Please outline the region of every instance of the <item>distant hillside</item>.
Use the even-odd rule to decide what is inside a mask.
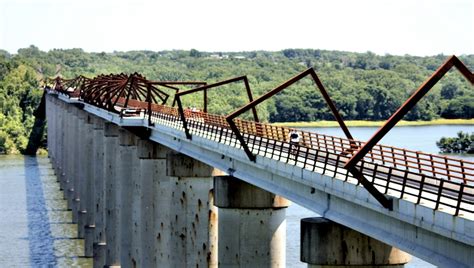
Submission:
[[[310,67],[314,67],[345,119],[362,120],[382,120],[388,118],[423,81],[446,60],[446,55],[427,57],[403,56],[379,56],[369,52],[359,53],[306,49],[288,49],[277,52],[258,51],[246,52],[201,52],[196,50],[186,51],[137,51],[106,53],[87,53],[80,49],[42,51],[31,45],[12,55],[0,49],[0,152],[15,153],[24,150],[33,122],[32,113],[37,105],[42,92],[38,88],[41,77],[52,77],[59,73],[64,77],[70,78],[80,74],[92,77],[102,73],[127,73],[138,72],[153,80],[202,80],[210,83],[237,76],[248,75],[255,97],[267,92],[291,77]],[[440,81],[418,106],[404,118],[408,120],[429,120],[440,117],[445,118],[474,118],[474,89],[458,72],[453,71]],[[285,90],[267,102],[259,106],[259,115],[264,120],[273,122],[284,121],[311,121],[333,119],[320,94],[311,81],[306,79]],[[210,102],[209,113],[226,114],[246,103],[245,91],[241,84],[234,84],[209,92]],[[202,100],[200,95],[185,98],[185,104],[199,107]],[[473,70],[474,66],[474,55],[463,55],[459,58]]]

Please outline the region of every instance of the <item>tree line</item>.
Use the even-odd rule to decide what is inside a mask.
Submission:
[[[99,74],[139,72],[150,80],[179,80],[204,81],[211,83],[242,75],[247,75],[255,98],[267,92],[308,68],[313,67],[345,120],[385,120],[446,60],[447,55],[438,55],[429,57],[378,55],[370,52],[360,53],[307,49],[288,49],[276,52],[262,51],[240,52],[204,52],[195,50],[149,51],[136,51],[103,53],[88,53],[80,49],[56,49],[45,52],[34,46],[20,49],[14,55],[0,49],[0,152],[9,153],[21,152],[25,149],[34,121],[32,114],[39,102],[42,92],[39,88],[41,79],[58,75],[69,78],[82,74],[91,78]],[[286,122],[328,120],[334,119],[312,79],[306,78],[295,84],[258,106],[259,117],[266,122]],[[429,120],[437,118],[474,118],[474,92],[472,86],[456,71],[450,71],[404,119],[409,120]],[[227,114],[248,102],[244,84],[235,83],[210,90],[208,112],[218,114]],[[184,104],[202,109],[202,94],[190,94],[183,99]],[[472,70],[474,66],[474,55],[461,55],[460,59]]]

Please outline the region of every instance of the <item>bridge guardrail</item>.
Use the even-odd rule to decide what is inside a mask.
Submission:
[[[474,162],[459,159],[377,144],[373,144],[374,139],[364,142],[353,139],[349,131],[343,122],[314,70],[308,69],[260,98],[253,100],[248,82],[240,77],[208,85],[204,82],[169,82],[149,81],[137,74],[127,76],[123,74],[117,75],[102,76],[92,79],[81,77],[74,79],[55,78],[53,87],[48,87],[51,93],[58,92],[74,98],[79,94],[80,100],[95,106],[118,113],[123,108],[136,108],[143,112],[143,117],[148,117],[148,126],[159,123],[184,131],[189,139],[191,133],[244,150],[252,161],[255,154],[296,165],[306,169],[363,185],[378,201],[388,208],[386,195],[402,198],[408,198],[417,204],[424,203],[435,209],[444,209],[455,215],[466,214],[474,215]],[[312,76],[347,137],[343,138],[320,134],[308,131],[298,130],[302,140],[293,153],[289,139],[290,128],[257,122],[258,116],[255,121],[240,120],[237,116],[250,109],[256,114],[255,106],[307,75]],[[205,106],[207,111],[207,89],[243,79],[246,86],[250,103],[227,117],[208,113],[204,111],[183,110],[179,96],[201,91],[205,93]],[[175,89],[177,108],[165,105],[168,95],[154,86],[162,86]],[[445,74],[448,67],[456,66],[473,84],[473,75],[453,56],[449,61],[453,65],[440,67]],[[204,85],[187,92],[179,92],[179,88],[172,86],[180,84]],[[71,90],[64,85],[76,85],[79,89]],[[437,80],[440,74],[435,74]]]

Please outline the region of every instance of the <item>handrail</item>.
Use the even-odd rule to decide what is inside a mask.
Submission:
[[[184,131],[189,139],[192,132],[236,147],[241,147],[252,161],[256,160],[254,152],[280,160],[310,168],[314,171],[322,168],[322,173],[333,172],[333,176],[344,176],[346,181],[350,178],[349,174],[365,187],[384,207],[391,209],[391,200],[384,196],[390,191],[400,192],[400,199],[405,195],[414,196],[405,189],[418,189],[417,204],[424,200],[435,203],[435,209],[441,206],[446,206],[454,209],[456,215],[463,211],[474,214],[472,207],[474,203],[474,162],[382,145],[377,143],[420,98],[454,66],[473,84],[474,76],[465,65],[453,55],[415,92],[368,142],[354,140],[321,82],[312,68],[308,69],[253,101],[247,77],[238,77],[180,92],[176,90],[177,109],[165,105],[169,95],[155,87],[177,88],[172,85],[206,83],[187,81],[150,81],[138,74],[100,75],[92,79],[80,76],[72,79],[55,78],[52,89],[48,84],[52,79],[45,79],[46,91],[63,93],[70,97],[79,92],[79,100],[104,109],[116,112],[115,106],[125,108],[134,107],[146,112],[149,127],[158,119]],[[258,122],[255,106],[308,75],[312,77],[344,132],[347,138],[334,137],[306,131],[298,130],[302,137],[295,156],[291,157],[288,135],[290,128],[280,127]],[[245,82],[250,103],[226,116],[215,115],[207,113],[207,109],[203,112],[184,111],[179,97],[241,80]],[[254,121],[242,120],[236,117],[251,109],[254,113]],[[423,191],[431,194],[438,193],[437,200],[422,195]],[[69,87],[74,88],[73,92],[67,91]],[[378,189],[384,190],[383,195]],[[366,176],[373,178],[369,181]],[[379,181],[386,181],[385,185]]]

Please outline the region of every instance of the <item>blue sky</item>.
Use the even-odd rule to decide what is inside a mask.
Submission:
[[[271,1],[245,0],[234,1],[216,0],[171,0],[167,1],[123,0],[84,0],[80,1],[62,0],[0,0],[0,48],[14,53],[20,48],[33,44],[43,50],[58,48],[81,48],[88,52],[140,50],[198,49],[204,51],[226,51],[279,50],[287,48],[306,48],[363,52],[370,51],[381,54],[405,55],[474,54],[474,0],[468,0],[360,0],[356,1],[344,0],[320,1],[312,0],[275,0]]]

